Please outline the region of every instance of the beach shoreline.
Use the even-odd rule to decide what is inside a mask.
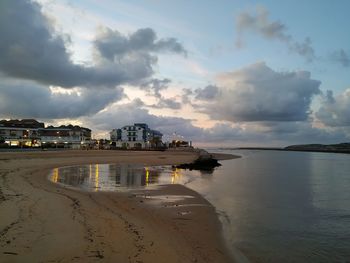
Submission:
[[[191,151],[167,151],[163,152],[147,151],[70,151],[22,152],[0,152],[0,159],[0,249],[0,262],[92,262],[96,261],[107,262],[232,262],[226,249],[221,233],[222,229],[214,207],[197,193],[181,185],[165,185],[152,190],[140,190],[122,193],[110,192],[89,192],[74,190],[54,184],[47,179],[50,170],[60,166],[102,163],[120,163],[151,165],[173,165],[192,162],[198,157],[198,153]],[[179,200],[170,200],[175,196],[187,197]],[[163,201],[158,196],[164,196],[169,200]]]

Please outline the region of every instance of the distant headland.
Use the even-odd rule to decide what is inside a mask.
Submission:
[[[242,150],[246,149],[251,150],[267,150],[288,151],[293,151],[314,152],[320,152],[341,153],[346,153],[350,154],[350,143],[340,143],[338,144],[310,144],[292,145],[285,147],[280,147],[282,148],[276,147],[245,147],[231,148],[233,149],[237,149]]]

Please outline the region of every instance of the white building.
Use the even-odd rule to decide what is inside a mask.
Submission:
[[[158,147],[161,145],[162,135],[159,131],[151,130],[147,124],[141,123],[136,123],[133,125],[129,125],[125,126],[120,129],[114,129],[110,132],[111,144],[118,148],[126,148],[128,149],[133,148],[137,149]]]

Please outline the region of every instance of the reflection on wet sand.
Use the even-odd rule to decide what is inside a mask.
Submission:
[[[174,167],[173,172],[171,178],[171,182],[172,184],[176,184],[180,182],[182,177],[181,169],[175,168]]]
[[[53,169],[51,180],[52,181],[56,183],[58,182],[58,178],[59,174],[58,168],[54,168],[56,169]]]
[[[163,167],[145,167],[137,165],[119,164],[91,164],[87,165],[66,167],[57,168],[53,169],[49,177],[52,182],[59,183],[75,187],[83,188],[88,190],[99,191],[112,190],[116,188],[134,188],[154,185],[169,184],[183,184],[191,180],[183,175],[183,169],[173,168],[169,166]]]

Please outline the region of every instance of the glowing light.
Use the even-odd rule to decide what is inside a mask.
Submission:
[[[99,183],[99,166],[97,163],[95,166],[95,191],[98,191]]]
[[[53,173],[51,179],[54,183],[57,183],[59,177],[59,173],[58,168],[54,168],[56,169],[53,169]]]
[[[145,167],[146,173],[146,186],[148,186],[149,182],[149,168],[147,167]]]
[[[176,167],[172,174],[171,183],[174,184],[178,183],[181,180],[182,176],[181,172],[180,172],[181,170],[177,168]]]

